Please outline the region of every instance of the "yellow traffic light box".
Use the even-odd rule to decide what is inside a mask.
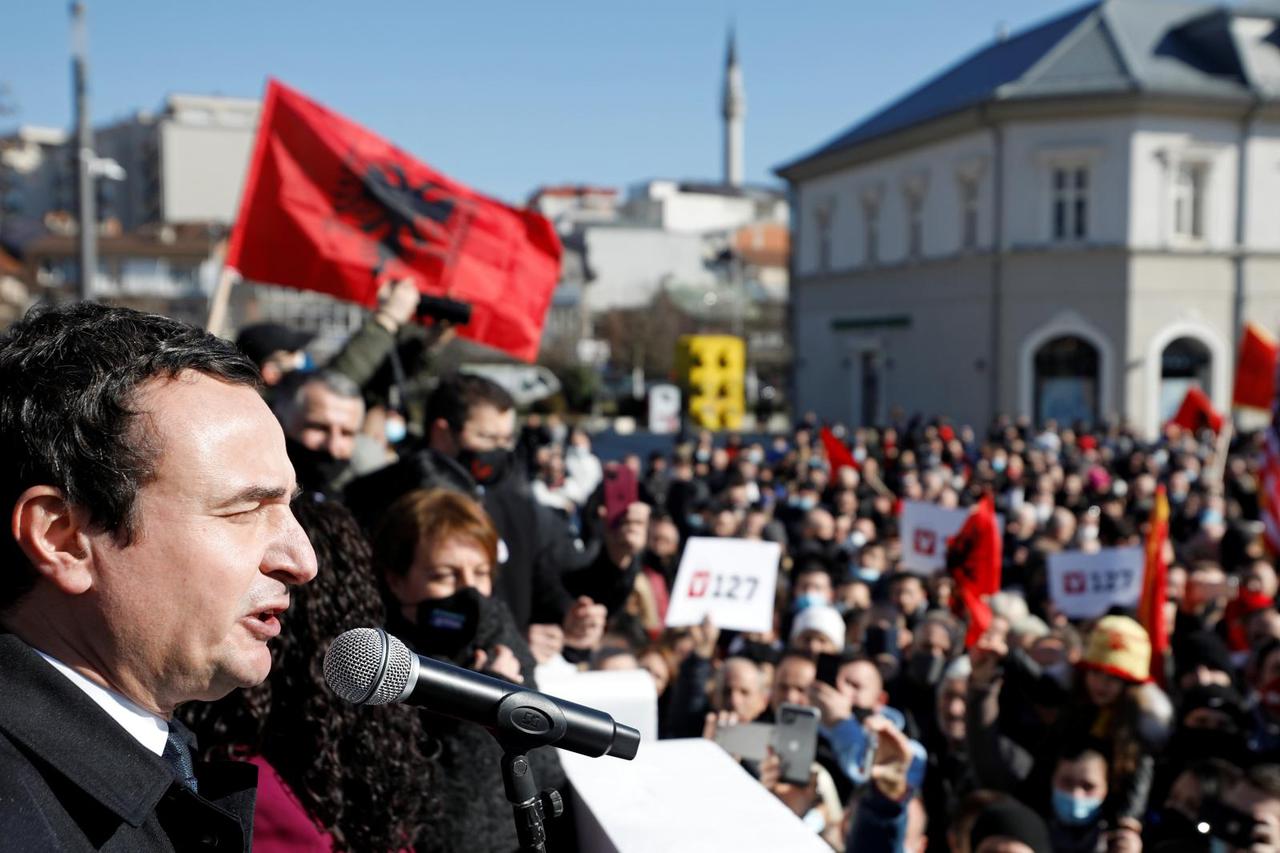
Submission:
[[[700,427],[717,430],[741,430],[745,407],[745,376],[746,354],[745,342],[741,338],[727,335],[687,335],[680,338],[677,345],[677,371],[683,383],[690,417]]]

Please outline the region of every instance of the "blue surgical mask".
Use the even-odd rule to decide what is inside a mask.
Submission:
[[[860,566],[853,570],[853,574],[860,580],[872,586],[879,581],[882,573],[880,570]]]
[[[799,612],[813,606],[829,605],[828,597],[820,593],[806,593],[796,597],[793,603],[793,611]]]
[[[1000,473],[1006,469],[1007,461],[1005,458],[997,457],[992,460],[991,463],[992,468],[995,472]]]
[[[1094,820],[1100,811],[1103,800],[1099,798],[1078,797],[1055,788],[1052,793],[1052,803],[1054,811],[1059,820],[1066,824],[1076,826],[1087,824]]]
[[[391,445],[395,445],[404,440],[407,434],[407,425],[403,418],[395,417],[386,419],[385,427],[385,431],[387,442]]]

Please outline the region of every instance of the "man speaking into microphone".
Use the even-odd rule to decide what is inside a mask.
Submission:
[[[0,547],[0,850],[199,850],[249,849],[255,782],[252,766],[195,765],[186,732],[171,717],[180,703],[213,699],[263,680],[272,666],[267,641],[276,635],[291,587],[315,577],[315,554],[288,507],[296,486],[280,427],[258,394],[259,377],[254,366],[229,344],[192,327],[165,318],[89,303],[31,314],[0,338],[0,496],[6,522]]]

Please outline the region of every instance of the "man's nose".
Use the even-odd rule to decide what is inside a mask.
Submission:
[[[282,507],[284,516],[273,540],[263,557],[262,572],[289,584],[304,584],[315,578],[318,570],[314,549],[302,528],[288,507]]]
[[[330,454],[336,458],[342,458],[340,454],[343,449],[344,437],[341,431],[335,428],[330,430],[327,435],[326,444],[326,449]]]

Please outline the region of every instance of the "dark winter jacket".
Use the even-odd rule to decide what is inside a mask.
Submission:
[[[541,508],[512,473],[489,487],[479,487],[467,471],[452,458],[429,448],[412,451],[393,464],[357,479],[346,488],[346,503],[367,530],[375,530],[383,513],[397,498],[414,489],[449,488],[480,500],[502,539],[499,549],[500,565],[496,567],[495,594],[509,606],[520,634],[532,623],[561,623],[571,603],[560,574],[573,566],[578,558],[563,522]]]

